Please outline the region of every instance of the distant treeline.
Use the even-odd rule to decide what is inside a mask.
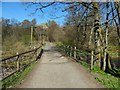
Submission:
[[[2,19],[0,23],[2,24],[2,48],[3,54],[7,55],[6,54],[7,52],[8,56],[15,54],[17,53],[15,52],[23,52],[21,51],[28,49],[26,48],[24,47],[28,47],[30,44],[30,29],[31,25],[34,26],[36,25],[36,19],[34,19],[31,21],[27,20],[27,19],[22,21],[22,22],[17,21],[19,20],[14,19],[10,19],[0,18]]]

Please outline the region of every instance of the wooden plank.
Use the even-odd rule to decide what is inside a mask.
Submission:
[[[34,52],[33,54],[35,54],[39,48],[41,48],[41,46],[35,49],[20,54],[18,54],[14,56],[11,56],[12,57],[6,58],[1,60],[1,62],[7,61],[10,60],[11,58],[18,57],[18,58],[16,58],[17,59],[17,65],[16,65],[17,66],[17,69],[14,71],[9,73],[11,73],[2,78],[2,81],[8,77],[9,77],[15,73],[22,70],[23,69],[30,65],[31,63],[35,62],[36,59],[27,64],[25,66],[22,67],[20,67],[20,60],[19,57],[23,57],[19,55],[23,55],[27,53]],[[39,55],[39,58],[40,58],[43,52],[43,49],[42,48]],[[35,52],[34,51],[35,51]],[[3,72],[4,73],[4,72]]]
[[[21,53],[17,55],[11,56],[7,58],[5,58],[1,60],[0,61],[1,62],[15,57],[25,54],[32,52],[39,49],[41,46],[37,48],[32,50]]]

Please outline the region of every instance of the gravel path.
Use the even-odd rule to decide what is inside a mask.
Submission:
[[[21,88],[102,88],[103,86],[98,83],[94,78],[84,67],[77,63],[70,60],[69,60],[60,53],[55,50],[53,44],[46,44],[46,46],[44,48],[44,52],[42,56],[41,60],[39,60],[37,64],[30,74],[28,76],[23,82],[22,84],[17,87]]]

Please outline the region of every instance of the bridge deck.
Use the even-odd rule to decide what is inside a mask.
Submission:
[[[22,88],[102,88],[103,86],[98,83],[90,73],[86,70],[85,70],[83,66],[79,65],[79,64],[72,61],[65,57],[54,49],[54,45],[52,44],[47,44],[44,48],[45,50],[40,61],[39,61],[33,70],[23,82],[22,84],[17,87]]]

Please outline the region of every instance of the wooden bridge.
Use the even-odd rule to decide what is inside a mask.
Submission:
[[[32,50],[16,55],[11,57],[7,58],[1,60],[2,65],[2,69],[1,76],[2,76],[1,80],[3,80],[17,72],[23,70],[32,63],[36,61],[37,61],[37,64],[30,73],[21,84],[16,86],[18,88],[103,88],[103,86],[97,81],[96,81],[94,76],[82,66],[79,64],[75,62],[70,58],[65,56],[56,50],[56,46],[54,44],[50,43],[46,43],[46,45],[41,48],[41,46]],[[43,53],[43,55],[41,54]],[[42,55],[42,58],[41,56]]]

